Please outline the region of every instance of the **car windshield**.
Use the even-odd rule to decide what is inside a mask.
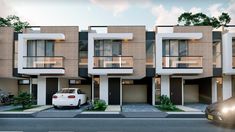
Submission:
[[[75,91],[75,89],[62,89],[62,90],[57,93],[74,93]]]

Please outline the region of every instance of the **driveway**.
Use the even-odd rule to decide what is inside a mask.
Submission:
[[[122,107],[122,112],[121,112],[125,117],[134,118],[145,118],[150,117],[155,118],[166,117],[168,114],[164,112],[162,112],[153,106],[148,104],[124,104]]]
[[[75,108],[70,108],[66,107],[68,108],[64,107],[66,108],[56,109],[52,108],[36,113],[35,117],[42,118],[70,118],[74,117],[79,114],[89,106],[87,105],[82,105],[79,109]]]

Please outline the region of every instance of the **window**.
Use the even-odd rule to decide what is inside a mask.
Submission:
[[[81,80],[77,80],[73,79],[75,80],[69,80],[69,85],[77,85],[81,84]]]
[[[163,44],[162,51],[163,56],[187,56],[188,54],[188,41],[186,40],[163,40]]]
[[[121,44],[122,44],[121,40],[95,40],[95,49],[94,49],[95,51],[94,52],[95,56],[117,56],[121,55],[122,49]]]
[[[27,43],[27,56],[54,56],[54,41],[52,40],[28,40]]]

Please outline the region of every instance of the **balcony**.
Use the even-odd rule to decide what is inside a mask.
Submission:
[[[64,57],[60,56],[47,57],[45,56],[24,56],[23,59],[24,57],[24,62],[25,62],[23,66],[24,69],[64,69]]]
[[[203,68],[202,63],[202,56],[164,56],[162,59],[162,61],[163,65],[162,65],[164,69],[174,69],[178,68],[183,69],[201,69]]]
[[[23,56],[22,69],[19,73],[23,74],[36,75],[40,75],[45,74],[43,75],[48,75],[53,74],[51,75],[57,74],[55,75],[63,74],[65,73],[64,64],[64,57],[60,56],[52,56],[48,57],[44,56]]]
[[[133,57],[131,56],[97,56],[93,57],[94,59],[94,64],[93,68],[98,69],[133,69]]]
[[[156,69],[156,73],[160,75],[171,75],[178,74],[182,75],[195,74],[199,74],[203,73],[203,57],[201,56],[163,56],[161,60],[161,65],[157,65]]]
[[[88,73],[94,75],[112,75],[129,74],[133,74],[133,57],[131,56],[93,56],[92,63],[89,63],[92,65],[88,65]],[[89,69],[90,67],[90,71]]]

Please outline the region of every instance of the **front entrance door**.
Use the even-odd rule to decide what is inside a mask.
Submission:
[[[32,84],[32,97],[34,101],[35,99],[35,102],[33,103],[37,104],[37,84]]]
[[[108,99],[109,105],[120,105],[120,78],[109,78],[108,81],[108,90],[109,94],[108,92],[109,96],[108,96],[109,98]]]
[[[52,98],[53,94],[55,94],[58,90],[58,78],[47,78],[46,81],[46,103],[47,105],[51,105],[52,103]]]
[[[173,104],[180,105],[182,105],[182,79],[180,78],[171,78],[170,81],[170,98]]]

